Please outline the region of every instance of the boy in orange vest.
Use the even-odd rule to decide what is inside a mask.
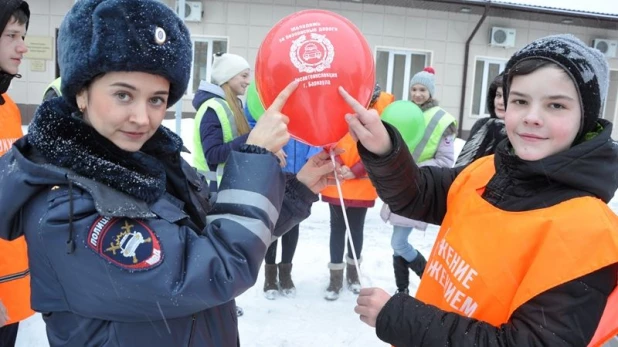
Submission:
[[[21,119],[19,110],[13,101],[6,93],[13,77],[21,77],[18,73],[18,68],[27,50],[24,40],[29,20],[30,13],[28,4],[21,0],[0,0],[0,27],[2,31],[0,38],[0,156],[7,152],[14,141],[23,136],[21,125]],[[31,316],[33,312],[30,308],[30,287],[25,238],[21,237],[13,241],[0,240],[0,306],[4,306],[0,311],[0,346],[14,346],[17,334],[19,321]]]
[[[609,68],[604,56],[572,35],[555,35],[536,40],[514,54],[507,64],[504,76],[507,141],[501,142],[494,155],[479,159],[464,168],[417,167],[399,134],[393,127],[381,123],[376,113],[366,111],[345,92],[340,92],[358,114],[347,116],[351,131],[359,140],[359,153],[380,197],[397,214],[442,225],[415,297],[400,293],[393,296],[378,288],[362,288],[355,309],[362,321],[375,328],[378,338],[395,346],[600,346],[618,332],[618,217],[607,205],[618,187],[618,147],[611,138],[612,123],[599,118],[608,92]]]

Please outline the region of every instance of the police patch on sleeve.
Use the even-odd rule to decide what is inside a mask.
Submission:
[[[163,258],[160,242],[153,231],[144,223],[137,220],[128,218],[104,217],[99,217],[94,223],[90,229],[86,243],[92,250],[108,261],[124,269],[131,270],[148,270],[160,264]]]

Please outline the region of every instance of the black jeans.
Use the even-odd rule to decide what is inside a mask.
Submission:
[[[343,263],[343,258],[346,227],[341,206],[337,205],[329,204],[330,210],[330,223],[331,227],[330,242],[330,255],[331,263]],[[346,212],[350,228],[351,237],[354,244],[354,249],[358,258],[360,258],[363,245],[363,232],[365,219],[368,208],[364,207],[347,207]],[[350,251],[351,247],[348,241],[347,250],[347,254],[349,258],[353,258],[352,254]]]
[[[299,225],[296,225],[285,234],[281,237],[282,249],[281,263],[292,263],[299,237]],[[266,254],[265,259],[266,264],[276,264],[276,259],[278,240],[275,240],[269,247]]]
[[[15,345],[18,329],[19,322],[17,322],[0,328],[0,347],[14,347]]]

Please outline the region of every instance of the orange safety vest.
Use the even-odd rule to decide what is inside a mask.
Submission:
[[[376,191],[368,177],[366,176],[349,180],[341,181],[341,187],[343,196],[345,200],[364,201],[374,201],[377,197]],[[346,151],[340,155],[344,165],[351,167],[361,160],[358,152],[356,143],[349,133],[337,143],[336,148],[342,148]],[[384,108],[394,101],[394,95],[382,92],[372,107],[380,114]],[[322,196],[339,199],[338,191],[336,186],[330,185],[321,191]]]
[[[7,152],[11,147],[14,142],[23,136],[20,112],[17,106],[7,94],[1,94],[5,101],[4,105],[0,105],[0,156]]]
[[[376,191],[368,177],[367,176],[341,181],[341,187],[344,200],[363,201],[374,201],[377,197]],[[351,167],[360,161],[360,156],[357,149],[356,142],[349,133],[336,144],[336,148],[342,148],[346,151],[339,155],[344,165]],[[336,185],[329,185],[320,192],[325,197],[329,197],[335,199],[340,199]]]
[[[516,309],[541,293],[562,284],[618,262],[618,218],[602,200],[590,197],[574,198],[550,207],[521,212],[512,212],[500,210],[484,200],[481,196],[488,182],[495,173],[493,155],[475,161],[458,176],[448,192],[447,212],[423,275],[416,297],[423,302],[436,306],[443,310],[484,321],[497,327],[507,322]],[[618,333],[618,288],[611,295],[595,335],[589,346],[598,346]],[[582,210],[587,215],[582,218]]]
[[[34,313],[30,307],[30,279],[27,254],[26,242],[23,236],[12,241],[8,241],[0,239],[0,299],[6,308],[9,319],[7,325],[26,319]],[[21,119],[19,110],[13,101],[5,94],[1,95],[5,100],[5,104],[0,106],[0,155],[2,155],[11,148],[12,143],[23,136],[21,125]]]
[[[383,110],[394,101],[395,101],[395,99],[394,95],[385,92],[381,92],[378,98],[375,102],[371,107],[371,108],[377,110],[378,114],[382,114]]]

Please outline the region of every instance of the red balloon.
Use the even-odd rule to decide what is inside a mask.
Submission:
[[[304,10],[285,17],[272,28],[260,46],[257,56],[255,74],[257,91],[265,107],[269,107],[280,92],[295,79],[300,81],[299,86],[286,103],[282,112],[290,118],[288,128],[292,137],[313,146],[328,146],[337,143],[349,130],[343,115],[353,112],[337,91],[338,87],[342,86],[364,106],[369,104],[375,83],[375,67],[371,49],[359,29],[347,19],[333,12],[322,10]]]

